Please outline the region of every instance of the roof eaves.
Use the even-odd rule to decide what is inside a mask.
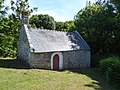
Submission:
[[[90,49],[78,49],[76,50],[64,50],[52,51],[43,51],[45,52],[41,51],[33,51],[31,52],[36,54],[39,53],[44,53],[57,52],[63,52],[76,51],[90,51]]]

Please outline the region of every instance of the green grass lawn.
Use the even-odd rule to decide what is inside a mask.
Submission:
[[[76,69],[60,71],[45,70],[39,69],[29,69],[29,67],[25,64],[22,62],[17,61],[19,60],[11,59],[0,59],[0,90],[114,90],[113,87],[108,86],[107,84],[101,76],[98,70],[96,69],[91,68],[83,69]]]

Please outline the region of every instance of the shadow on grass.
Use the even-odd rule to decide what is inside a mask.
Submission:
[[[117,90],[119,89],[114,89],[114,86],[112,86],[108,85],[108,84],[103,77],[103,76],[98,69],[92,68],[83,68],[79,69],[70,69],[70,71],[76,73],[85,75],[93,80],[96,80],[91,82],[92,83],[86,84],[84,86],[92,88],[96,90]]]
[[[70,72],[81,74],[85,75],[93,80],[96,80],[91,82],[92,83],[86,84],[84,86],[92,88],[95,90],[116,90],[118,89],[113,89],[113,87],[110,87],[105,81],[102,77],[102,76],[99,71],[98,69],[90,68],[82,69],[84,68],[80,69],[69,69]],[[30,68],[24,61],[20,61],[16,59],[0,59],[0,67],[2,68],[6,68],[21,69],[30,69]],[[62,71],[57,71],[60,72],[64,72]]]
[[[30,69],[30,68],[24,61],[20,61],[16,59],[8,59],[4,58],[6,59],[0,59],[0,67],[4,68],[8,68],[19,69]]]

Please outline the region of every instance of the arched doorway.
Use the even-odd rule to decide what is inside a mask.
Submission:
[[[59,70],[59,57],[57,53],[55,56],[54,54],[53,61],[53,70]]]
[[[61,52],[56,52],[52,54],[51,59],[51,69],[55,70],[59,70],[63,69],[63,56]]]

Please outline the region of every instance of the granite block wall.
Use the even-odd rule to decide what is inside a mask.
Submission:
[[[87,51],[82,50],[84,51],[66,51],[62,52],[63,56],[63,69],[74,68],[89,67],[90,67],[90,51],[86,50]],[[31,53],[30,58],[28,62],[32,69],[33,68],[38,68],[51,69],[51,56],[53,52],[48,52],[50,53]]]
[[[18,47],[18,59],[21,60],[28,61],[29,59],[30,54],[30,50],[27,36],[25,30],[24,26],[23,25],[19,33]]]
[[[29,66],[30,64],[31,68],[40,68],[47,69],[51,69],[51,57],[52,53],[31,53],[29,61]]]
[[[77,68],[86,67],[90,67],[90,51],[88,50],[81,50],[79,51],[71,51],[63,52],[63,68],[67,69],[68,68]]]

